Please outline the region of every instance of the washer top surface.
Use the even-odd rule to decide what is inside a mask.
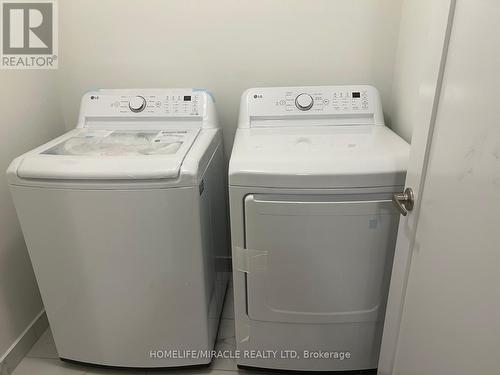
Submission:
[[[109,156],[136,156],[159,155],[174,155],[181,149],[183,145],[191,144],[199,129],[171,130],[109,130],[101,129],[97,130],[89,129],[81,129],[79,132],[40,153],[46,155],[98,156],[106,157]]]
[[[370,187],[404,185],[406,166],[409,150],[408,144],[391,130],[383,126],[332,126],[304,128],[299,127],[281,128],[262,128],[238,129],[235,140],[229,168],[229,184],[233,186],[248,186],[294,188],[339,188]]]
[[[181,165],[201,129],[137,130],[122,129],[118,130],[92,129],[83,128],[71,131],[49,143],[30,155],[26,155],[20,163],[17,169],[17,177],[27,179],[58,179],[95,180],[172,179],[178,177]]]
[[[149,186],[163,184],[180,186],[197,185],[198,173],[207,161],[205,155],[208,150],[214,148],[220,137],[213,99],[207,91],[194,89],[122,89],[116,90],[100,90],[87,93],[83,96],[77,125],[75,129],[15,159],[11,164],[7,172],[9,183],[17,185],[41,186],[70,184],[75,188],[97,186],[107,188],[125,186],[137,187],[141,183]]]

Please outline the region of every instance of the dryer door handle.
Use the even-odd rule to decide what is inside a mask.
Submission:
[[[403,193],[397,193],[393,195],[392,201],[396,207],[403,216],[407,216],[408,212],[413,210],[414,204],[414,194],[412,189],[408,187],[404,191]]]

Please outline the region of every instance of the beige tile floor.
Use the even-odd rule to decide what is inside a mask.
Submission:
[[[235,375],[238,371],[235,361],[230,359],[215,359],[210,367],[192,369],[160,371],[156,370],[152,371],[142,371],[111,369],[107,369],[78,365],[69,364],[59,360],[50,328],[48,328],[13,372],[12,375],[74,375],[92,374],[115,375],[130,375],[139,374],[144,375],[148,373],[160,375],[164,373],[170,375],[188,375],[192,374],[223,375]],[[235,340],[233,298],[232,289],[228,289],[216,346],[217,349],[224,349],[235,350]],[[252,374],[245,370],[244,374]]]

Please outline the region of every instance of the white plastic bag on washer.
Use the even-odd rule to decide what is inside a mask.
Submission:
[[[64,141],[48,150],[43,154],[62,155],[99,156],[130,156],[153,155],[164,155],[175,154],[182,144],[181,137],[159,137],[158,131],[122,131],[93,130],[89,131],[83,131],[77,135]]]

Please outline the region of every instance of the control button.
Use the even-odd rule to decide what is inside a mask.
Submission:
[[[143,111],[146,106],[146,101],[144,97],[140,96],[135,96],[134,98],[130,99],[129,103],[129,107],[132,112],[139,112]]]
[[[298,95],[295,100],[295,104],[298,109],[304,111],[306,111],[312,108],[313,104],[313,99],[309,94],[303,93],[299,95]]]
[[[330,103],[329,99],[324,99],[323,101],[324,105],[328,105]]]

